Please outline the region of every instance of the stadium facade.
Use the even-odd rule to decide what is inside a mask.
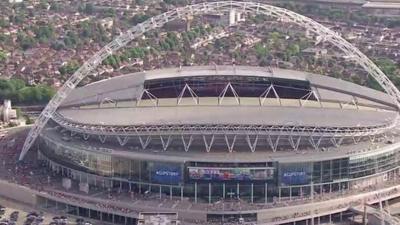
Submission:
[[[123,191],[145,194],[153,193],[174,198],[189,199],[195,204],[235,200],[245,201],[250,204],[265,204],[306,198],[316,194],[329,194],[361,189],[396,179],[399,173],[399,147],[393,130],[398,114],[396,106],[387,94],[348,82],[325,76],[292,70],[235,66],[188,67],[150,71],[126,75],[94,83],[77,89],[66,99],[41,135],[39,142],[39,156],[54,172],[82,183],[109,188],[118,188]]]
[[[131,198],[100,198],[101,192],[91,195],[73,192],[35,192],[37,204],[52,205],[69,213],[121,224],[140,222],[156,212],[163,212],[188,224],[220,224],[230,218],[266,224],[306,224],[324,221],[341,220],[347,215],[360,212],[358,207],[380,203],[400,196],[399,167],[399,145],[396,129],[400,104],[400,92],[378,67],[361,52],[333,31],[310,19],[288,10],[256,2],[221,1],[201,3],[171,10],[148,20],[126,31],[104,47],[86,62],[70,77],[42,112],[28,135],[19,158],[23,159],[35,142],[39,159],[55,174],[65,178],[65,186],[71,186],[71,181],[78,184],[80,191],[105,190],[131,194]],[[131,74],[97,82],[74,90],[77,85],[110,55],[146,32],[158,28],[171,21],[211,13],[261,14],[285,23],[295,24],[305,29],[315,39],[316,43],[329,42],[360,66],[381,86],[385,93],[327,76],[298,71],[269,68],[234,66],[188,67],[158,70]],[[382,218],[389,224],[398,224],[382,211],[369,215]]]

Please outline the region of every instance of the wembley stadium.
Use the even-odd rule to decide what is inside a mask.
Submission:
[[[87,61],[71,76],[45,108],[28,134],[19,157],[22,163],[36,157],[45,173],[40,168],[29,174],[41,174],[40,185],[17,185],[0,182],[0,194],[11,190],[9,197],[45,208],[115,224],[149,224],[148,220],[168,220],[170,224],[243,224],[315,224],[340,222],[358,215],[387,224],[400,224],[398,220],[376,206],[400,197],[400,144],[397,130],[400,102],[400,92],[378,67],[361,52],[334,32],[310,19],[285,9],[254,2],[223,1],[198,4],[172,10],[143,22],[122,34]],[[382,87],[383,92],[325,75],[279,68],[221,65],[168,68],[123,75],[74,88],[106,58],[136,38],[175,19],[218,12],[231,14],[233,10],[246,14],[253,13],[268,15],[278,20],[297,24],[315,35],[316,42],[328,42],[336,47],[360,66]]]
[[[160,197],[189,199],[194,203],[215,203],[225,199],[239,199],[251,204],[261,204],[279,202],[283,200],[303,198],[311,195],[312,189],[318,194],[339,192],[360,189],[395,178],[398,174],[398,144],[392,131],[398,112],[390,97],[384,93],[341,80],[311,73],[289,70],[254,67],[230,66],[188,67],[159,70],[130,74],[98,82],[76,89],[57,110],[52,120],[42,132],[38,146],[39,156],[55,172],[90,185],[103,185],[109,188],[118,188],[122,191],[144,194],[154,193]]]

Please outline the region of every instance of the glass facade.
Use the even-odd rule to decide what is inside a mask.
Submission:
[[[357,178],[375,174],[378,173],[383,172],[396,167],[399,165],[400,152],[396,150],[397,151],[393,151],[385,152],[378,154],[368,154],[364,156],[360,157],[350,157],[349,166],[349,178]]]
[[[114,156],[105,148],[102,152],[81,149],[67,145],[56,144],[53,140],[47,137],[42,137],[39,145],[40,151],[47,159],[68,169],[106,178],[109,182],[115,180],[121,183],[124,182],[124,187],[139,186],[139,190],[149,190],[153,192],[171,193],[175,195],[183,195],[193,197],[200,201],[217,201],[222,198],[234,198],[238,197],[252,202],[271,201],[275,198],[282,198],[296,196],[303,196],[311,193],[311,185],[315,186],[314,192],[337,191],[348,188],[352,181],[367,177],[382,174],[400,167],[399,159],[400,153],[397,148],[389,149],[384,149],[379,152],[374,152],[330,160],[289,163],[271,162],[249,163],[180,162],[167,162],[130,159]]]

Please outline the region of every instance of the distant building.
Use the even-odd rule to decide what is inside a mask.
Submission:
[[[400,17],[400,2],[394,0],[390,1],[386,1],[380,0],[382,1],[374,1],[365,3],[362,7],[369,13],[370,13],[376,16],[389,17],[395,16],[396,17]]]
[[[114,24],[114,19],[110,17],[109,17],[102,19],[100,22],[100,23],[103,27],[107,29],[111,29]]]
[[[315,48],[309,47],[311,48],[307,48],[303,50],[302,49],[302,53],[306,56],[310,56],[318,58],[323,56],[327,55],[327,49],[321,48]]]
[[[11,105],[11,101],[6,99],[5,101],[4,99],[4,104],[1,106],[0,107],[1,117],[3,122],[8,123],[12,121],[13,120],[17,119],[17,115],[16,110],[12,109]]]

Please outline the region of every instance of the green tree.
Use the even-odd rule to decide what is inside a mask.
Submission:
[[[10,24],[8,20],[7,22],[4,18],[1,18],[0,21],[0,26],[1,28],[5,28],[9,27]]]
[[[77,34],[73,31],[68,31],[66,35],[63,40],[65,45],[65,47],[69,48],[73,48],[77,45],[79,44],[79,38]]]
[[[5,51],[1,50],[0,51],[0,62],[2,62],[7,61],[5,60],[9,57],[7,57],[7,53]]]
[[[134,15],[131,19],[131,21],[132,25],[136,25],[145,21],[150,18],[150,16],[145,14],[138,14]]]
[[[290,57],[298,55],[300,52],[300,48],[298,44],[290,44],[286,49],[285,54],[287,59],[291,58]]]
[[[50,10],[58,12],[61,10],[61,5],[60,4],[56,2],[52,2],[50,5]]]
[[[254,49],[255,47],[256,56],[260,59],[268,55],[269,51],[265,44],[260,43],[256,43],[258,44],[255,44]]]
[[[36,43],[35,39],[32,37],[22,32],[21,32],[17,34],[17,41],[20,45],[20,47],[24,50],[26,50],[33,47]]]
[[[84,10],[83,11],[87,14],[93,14],[95,10],[94,5],[91,3],[86,3],[84,7]]]
[[[65,75],[68,74],[70,75],[74,73],[79,67],[79,63],[77,61],[73,60],[69,62],[65,65],[59,68],[59,71],[61,75]]]
[[[36,40],[37,38],[41,43],[45,43],[47,42],[54,37],[54,28],[53,26],[49,24],[50,25],[44,25],[37,27],[34,28],[34,32],[36,36]]]
[[[396,64],[391,59],[385,58],[380,58],[376,60],[375,61],[375,62],[385,74],[389,76],[394,74],[397,68]]]

